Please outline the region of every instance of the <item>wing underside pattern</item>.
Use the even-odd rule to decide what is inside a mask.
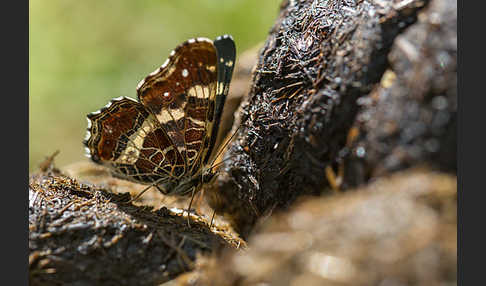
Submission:
[[[144,79],[137,90],[140,102],[156,116],[161,126],[167,133],[186,163],[186,170],[192,175],[200,169],[205,148],[209,145],[212,125],[207,124],[209,119],[214,119],[214,102],[217,91],[217,62],[216,49],[210,40],[202,38],[187,41],[187,42],[177,48],[166,64]]]
[[[84,142],[88,154],[94,162],[110,167],[115,176],[144,184],[160,184],[180,181],[184,177],[193,177],[199,173],[203,164],[207,163],[215,143],[219,123],[232,74],[235,56],[234,43],[230,37],[220,37],[213,42],[205,38],[190,39],[176,48],[164,64],[141,81],[137,88],[138,101],[128,98],[115,98],[104,108],[88,115],[88,133]]]

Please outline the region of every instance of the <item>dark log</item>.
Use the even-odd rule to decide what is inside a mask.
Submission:
[[[378,178],[374,182],[355,190],[334,196],[303,199],[297,202],[285,213],[275,214],[254,231],[248,242],[249,248],[244,252],[229,251],[216,259],[202,259],[194,271],[177,278],[171,285],[214,285],[331,285],[335,286],[372,285],[455,285],[457,280],[457,179],[455,175],[419,168],[414,168]]]
[[[388,58],[396,37],[417,20],[418,13],[429,2],[421,0],[401,1],[311,1],[284,1],[278,18],[259,56],[250,92],[243,101],[233,131],[241,124],[235,139],[225,155],[226,160],[214,187],[208,196],[210,204],[219,214],[226,214],[242,237],[248,236],[258,219],[269,215],[275,210],[284,210],[299,196],[320,194],[334,188],[345,188],[370,179],[368,175],[346,184],[339,183],[342,178],[334,178],[333,173],[341,174],[344,158],[350,154],[349,138],[361,107],[360,99],[365,98],[380,82],[384,73],[389,66]]]
[[[74,179],[52,171],[46,173],[35,174],[30,177],[29,198],[29,275],[30,285],[65,285],[71,283],[75,285],[153,285],[167,281],[186,271],[193,269],[197,254],[209,254],[231,245],[223,238],[210,230],[205,220],[192,215],[190,228],[187,219],[173,213],[165,207],[153,212],[151,207],[133,205],[129,202],[130,194],[115,194],[80,183]]]
[[[457,147],[457,7],[456,1],[434,1],[419,14],[417,22],[396,38],[392,49],[388,56],[390,64],[379,85],[375,87],[369,95],[360,99],[361,108],[353,126],[358,134],[353,142],[342,150],[345,172],[344,185],[355,186],[391,172],[402,170],[420,164],[426,164],[437,169],[455,174],[457,169],[456,151]]]

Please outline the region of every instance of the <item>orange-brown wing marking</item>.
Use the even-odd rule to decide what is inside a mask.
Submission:
[[[137,89],[139,101],[154,114],[161,126],[167,133],[171,141],[185,160],[187,169],[197,168],[205,137],[207,137],[206,122],[208,114],[212,112],[208,109],[215,104],[209,104],[216,93],[217,76],[216,65],[216,51],[212,41],[202,38],[187,41],[175,49],[164,65],[141,81]]]
[[[158,123],[154,116],[147,111],[140,103],[128,98],[112,100],[103,110],[87,115],[90,122],[88,129],[88,134],[84,142],[93,161],[110,167],[115,175],[127,179],[141,183],[162,182],[176,176],[180,176],[184,171],[184,161]]]

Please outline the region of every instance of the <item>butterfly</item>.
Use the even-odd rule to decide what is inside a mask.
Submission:
[[[108,167],[113,176],[138,183],[156,187],[162,193],[170,195],[185,195],[199,191],[204,184],[211,181],[215,175],[210,158],[215,145],[224,104],[227,96],[235,62],[236,52],[235,44],[231,36],[225,35],[212,40],[205,38],[190,39],[175,48],[162,66],[140,81],[137,87],[137,100],[126,97],[113,98],[103,109],[87,115],[88,127],[84,143],[87,156],[94,162]]]

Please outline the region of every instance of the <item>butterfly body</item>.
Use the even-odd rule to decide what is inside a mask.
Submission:
[[[87,155],[96,163],[107,166],[114,176],[143,184],[153,185],[166,194],[183,195],[199,190],[203,184],[211,180],[215,174],[209,162],[210,157],[215,144],[220,120],[233,70],[235,55],[235,46],[231,36],[221,36],[214,41],[204,38],[191,39],[178,46],[162,66],[150,74],[138,84],[137,91],[138,101],[124,97],[114,99],[105,107],[88,115],[88,132],[84,142]]]

